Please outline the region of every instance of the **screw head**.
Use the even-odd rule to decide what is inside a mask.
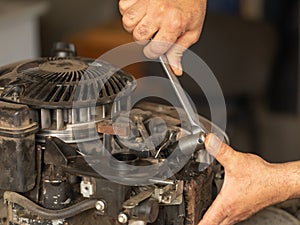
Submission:
[[[124,224],[128,222],[128,216],[124,213],[120,213],[118,216],[118,222]]]
[[[105,201],[101,200],[100,200],[96,202],[95,207],[98,211],[104,211],[105,207],[106,209],[106,205]]]

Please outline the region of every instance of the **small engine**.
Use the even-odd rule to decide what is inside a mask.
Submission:
[[[222,175],[221,167],[207,154],[203,145],[191,142],[191,134],[183,128],[179,109],[172,106],[145,101],[141,101],[130,108],[131,94],[136,88],[135,78],[105,61],[76,57],[74,46],[58,43],[52,57],[25,61],[16,63],[0,68],[0,194],[2,199],[0,203],[0,225],[72,225],[121,224],[196,225],[211,203],[217,188],[215,184]],[[199,116],[200,121],[210,130],[213,125],[204,118]],[[226,136],[221,130],[219,135]]]

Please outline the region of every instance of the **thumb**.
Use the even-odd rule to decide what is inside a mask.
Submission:
[[[183,74],[182,70],[182,66],[181,61],[183,53],[185,49],[181,48],[178,46],[173,46],[168,52],[166,55],[169,63],[173,71],[177,76],[181,76]]]
[[[207,135],[207,136],[205,139],[205,146],[207,151],[213,156],[225,167],[228,165],[230,165],[230,161],[234,158],[235,152],[232,148],[223,142],[215,135],[211,133]]]

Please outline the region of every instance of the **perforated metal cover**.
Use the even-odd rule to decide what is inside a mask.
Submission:
[[[111,103],[118,94],[122,94],[126,87],[127,92],[133,90],[135,86],[134,78],[130,75],[120,70],[108,63],[102,61],[85,58],[71,57],[73,58],[41,58],[36,60],[24,62],[17,65],[15,63],[13,69],[7,70],[9,72],[1,74],[0,79],[0,87],[2,90],[0,97],[4,99],[25,104],[35,108],[70,108],[74,106],[72,101],[76,101],[76,107],[84,107],[94,105],[101,105]]]

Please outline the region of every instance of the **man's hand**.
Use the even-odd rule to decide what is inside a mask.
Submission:
[[[234,224],[249,217],[256,212],[265,207],[272,204],[288,199],[291,195],[292,186],[290,185],[293,180],[289,178],[289,174],[295,173],[298,167],[298,176],[294,178],[299,180],[299,164],[272,164],[268,163],[261,158],[255,155],[237,152],[227,145],[222,142],[213,134],[209,134],[206,139],[205,144],[209,153],[215,156],[218,161],[224,166],[225,172],[224,184],[219,194],[198,225],[227,225]],[[298,185],[298,190],[300,189]]]
[[[148,43],[144,50],[145,55],[150,58],[156,58],[166,53],[169,62],[175,74],[180,75],[182,74],[181,58],[184,51],[198,40],[202,29],[206,8],[206,0],[119,0],[119,6],[120,12],[123,17],[123,26],[128,32],[132,33],[135,40],[143,44]],[[153,38],[149,44],[148,41],[152,38]]]

